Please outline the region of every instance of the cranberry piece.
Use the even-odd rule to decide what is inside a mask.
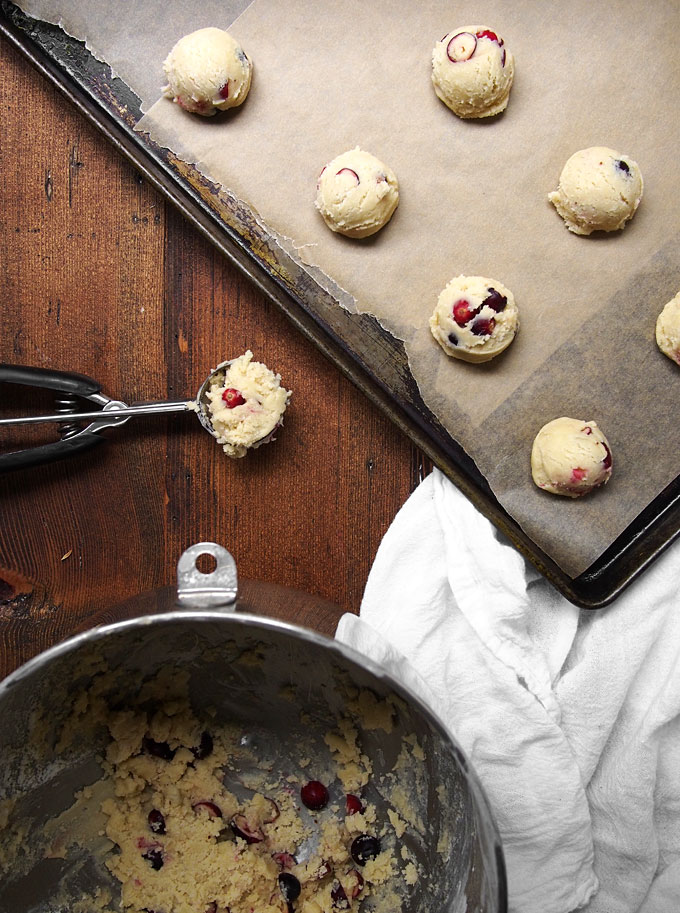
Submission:
[[[346,879],[351,883],[350,892],[350,896],[355,899],[362,891],[364,884],[364,880],[361,874],[356,869],[352,869],[347,874]]]
[[[483,306],[485,305],[490,307],[497,313],[498,313],[504,310],[507,304],[507,297],[502,295],[499,291],[493,288],[488,288],[489,295],[487,297],[483,302]]]
[[[347,173],[353,176],[355,180],[357,185],[361,182],[358,175],[354,170],[350,168],[344,167],[339,170],[336,174],[336,177],[344,173]]]
[[[489,335],[492,333],[495,326],[495,322],[494,318],[488,318],[478,317],[470,327],[471,331],[474,335],[482,336]]]
[[[148,823],[151,830],[154,834],[166,834],[166,825],[164,815],[157,809],[152,809],[148,815]]]
[[[582,432],[589,435],[592,434],[592,428],[588,427],[590,426],[586,426],[582,429]]]
[[[587,470],[577,467],[572,469],[572,482],[577,483],[583,481],[587,476]]]
[[[486,29],[476,33],[476,38],[486,38],[499,44],[501,43],[497,35],[491,30]]]
[[[241,814],[237,814],[231,819],[230,824],[232,830],[236,836],[244,840],[249,844],[259,843],[264,841],[265,837],[261,829],[257,827],[253,828],[249,823],[245,815]]]
[[[315,779],[305,784],[301,789],[300,793],[303,804],[308,808],[312,810],[319,810],[323,808],[328,804],[329,798],[329,794],[325,785]]]
[[[202,760],[209,756],[213,750],[213,739],[209,732],[204,731],[201,736],[200,742],[198,746],[190,749],[197,760]]]
[[[222,817],[222,811],[215,803],[206,800],[202,800],[193,804],[192,807],[195,811],[205,810],[210,818]]]
[[[245,400],[240,391],[234,388],[226,388],[222,395],[222,398],[227,408],[231,409],[244,404]]]
[[[269,813],[267,817],[263,817],[262,821],[266,824],[271,823],[278,819],[280,812],[279,808],[277,804],[272,798],[266,797],[266,800],[269,804],[270,809]]]
[[[355,862],[359,865],[363,866],[371,859],[375,858],[380,853],[380,843],[377,837],[365,834],[356,837],[352,843],[350,849],[350,854]]]
[[[450,333],[449,335],[448,333],[448,339],[449,343],[453,346],[457,346],[458,344],[458,338],[454,333]]]
[[[475,36],[468,32],[461,32],[452,37],[447,45],[446,51],[448,57],[451,62],[461,62],[467,60],[472,57],[476,49],[477,44],[477,40]]]
[[[149,737],[144,737],[143,742],[143,747],[145,751],[155,757],[169,761],[173,759],[175,754],[175,749],[171,749],[167,742],[158,742]]]
[[[603,446],[605,449],[606,453],[605,457],[602,461],[605,469],[609,469],[612,465],[613,460],[612,459],[612,455],[610,450],[606,443],[602,442]]]
[[[628,175],[630,174],[630,168],[628,164],[623,160],[615,160],[614,164],[617,169],[623,172]]]
[[[301,890],[301,885],[299,881],[295,876],[288,872],[283,872],[278,875],[278,883],[281,894],[284,900],[289,904],[296,900],[300,896]]]
[[[314,877],[316,880],[320,880],[330,873],[331,867],[327,860],[322,860],[319,866],[314,873]]]
[[[501,48],[501,64],[502,68],[504,68],[506,61],[506,52],[505,48]]]
[[[141,855],[146,859],[154,870],[160,870],[163,866],[164,862],[161,850],[157,849],[150,849]]]
[[[289,869],[294,867],[297,863],[296,857],[286,852],[277,852],[272,854],[272,857],[277,864],[283,869]]]
[[[361,800],[356,795],[350,794],[346,794],[346,814],[351,815],[363,812],[363,806]]]
[[[229,85],[228,80],[220,89],[218,93],[221,98],[225,100],[229,98]]]
[[[216,901],[213,901],[208,904],[206,908],[205,913],[217,913],[217,905]]]
[[[347,910],[351,907],[346,893],[341,883],[337,880],[335,880],[331,889],[331,899],[333,908],[339,910]]]
[[[462,327],[466,325],[473,317],[478,312],[477,309],[471,308],[470,303],[465,299],[460,299],[453,304],[453,318],[458,325]]]

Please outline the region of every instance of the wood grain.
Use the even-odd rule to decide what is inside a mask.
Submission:
[[[178,555],[195,541],[214,540],[231,549],[242,578],[285,585],[336,604],[338,611],[356,611],[376,549],[394,515],[429,466],[410,443],[289,321],[158,194],[21,56],[0,40],[0,103],[5,114],[0,141],[2,223],[0,227],[0,361],[81,372],[95,377],[108,395],[130,402],[193,396],[201,380],[216,363],[248,349],[279,373],[293,396],[279,440],[239,461],[230,461],[191,415],[137,419],[109,433],[106,445],[66,462],[0,476],[0,675],[133,594],[173,583]],[[52,410],[50,395],[0,384],[0,415]],[[2,431],[0,449],[9,450],[49,438],[54,428],[29,432]],[[304,619],[313,626],[313,609]]]

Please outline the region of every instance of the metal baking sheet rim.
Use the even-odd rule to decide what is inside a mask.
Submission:
[[[466,495],[569,601],[585,609],[598,609],[610,604],[680,535],[680,476],[663,491],[589,568],[576,578],[571,578],[527,536],[516,521],[501,507],[474,463],[456,441],[448,435],[421,400],[400,343],[368,315],[349,314],[290,257],[266,235],[250,210],[221,188],[214,187],[197,170],[156,145],[145,135],[133,131],[141,115],[137,97],[80,43],[55,26],[30,18],[8,0],[1,0],[0,32],[105,136],[123,156],[270,299],[284,311],[293,324],[403,431]],[[355,334],[371,336],[387,347],[402,354],[402,368],[395,383],[406,388],[400,397],[394,385],[378,377],[331,325],[306,305],[296,280],[319,302],[325,298],[329,317],[354,329]]]

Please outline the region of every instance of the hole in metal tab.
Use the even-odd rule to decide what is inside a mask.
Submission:
[[[208,575],[214,573],[217,568],[217,560],[214,555],[207,553],[203,553],[196,558],[196,568],[202,573]]]

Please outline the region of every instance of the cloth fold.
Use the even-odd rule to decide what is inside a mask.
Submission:
[[[582,612],[557,592],[436,468],[405,503],[382,540],[366,586],[359,616],[343,615],[335,636],[384,665],[395,677],[405,679],[433,707],[467,754],[486,791],[503,839],[512,913],[567,913],[584,907],[589,913],[667,913],[680,907],[680,543],[674,544],[608,608]]]

